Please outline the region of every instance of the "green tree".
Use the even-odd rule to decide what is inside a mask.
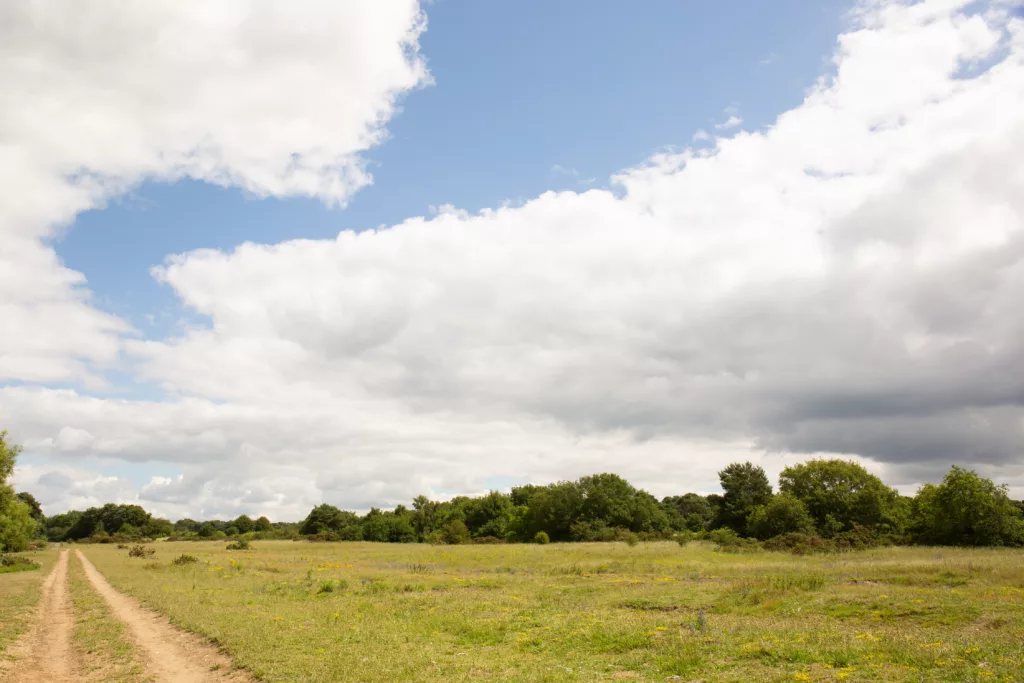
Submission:
[[[82,511],[71,511],[47,517],[45,521],[44,533],[48,541],[59,542],[67,540],[69,531],[77,524],[82,514]]]
[[[385,513],[385,517],[388,527],[388,542],[395,543],[409,543],[416,542],[418,538],[412,523],[411,515],[403,514],[397,511],[392,513]]]
[[[160,538],[169,536],[173,534],[174,528],[170,521],[162,518],[152,518],[141,528],[142,536],[149,538]]]
[[[766,505],[772,497],[772,488],[763,469],[748,462],[731,464],[719,472],[720,483],[723,490],[720,512],[720,524],[729,528],[742,535],[746,532],[747,518],[757,506]]]
[[[627,481],[616,474],[605,473],[583,477],[577,483],[583,499],[579,512],[580,519],[591,524],[602,524],[608,527],[626,529],[636,532],[663,532],[669,529],[668,517],[655,498],[645,491],[638,490]]]
[[[913,503],[912,528],[915,540],[921,543],[962,546],[1014,546],[1024,544],[1024,524],[1020,511],[1009,498],[1007,487],[995,485],[991,479],[980,477],[976,472],[953,466],[940,485],[927,484],[920,489]]]
[[[41,506],[33,495],[27,492],[18,492],[17,497],[29,507],[31,516],[37,523],[43,523],[45,520],[45,516],[41,507]]]
[[[412,523],[415,530],[420,540],[425,540],[437,527],[437,519],[440,506],[440,502],[432,501],[423,495],[419,495],[413,501],[413,507],[414,509]]]
[[[300,526],[299,533],[303,535],[307,535],[320,534],[338,530],[342,525],[342,512],[337,507],[327,504],[323,504],[314,507]]]
[[[490,536],[503,538],[507,535],[512,507],[511,496],[496,491],[491,491],[485,496],[469,500],[464,507],[465,523],[470,533],[474,537]]]
[[[7,481],[13,474],[16,459],[21,450],[21,446],[7,443],[8,432],[0,430],[0,551],[20,551],[27,548],[36,531],[37,525],[30,508],[14,491]]]
[[[363,519],[361,526],[362,530],[363,540],[375,542],[388,542],[390,537],[390,530],[388,522],[383,513],[378,508],[372,508]]]
[[[681,496],[674,496],[663,498],[662,505],[668,514],[673,527],[677,530],[701,531],[710,529],[716,517],[717,509],[707,498],[696,493],[687,493]]]
[[[528,500],[524,540],[531,539],[540,531],[545,531],[551,539],[558,541],[571,540],[572,525],[579,520],[584,501],[584,494],[577,482],[562,481],[533,491]]]
[[[74,540],[82,539],[99,533],[100,529],[109,534],[115,534],[126,524],[137,529],[145,528],[151,522],[151,515],[138,505],[127,505],[107,504],[100,508],[90,508],[83,512],[75,524],[67,533],[67,538]]]
[[[779,493],[771,498],[767,504],[756,506],[749,516],[747,522],[747,531],[750,536],[762,540],[766,540],[782,534],[797,532],[809,534],[814,533],[815,529],[814,522],[803,503],[795,497],[787,493]]]
[[[799,499],[811,515],[820,534],[827,537],[853,529],[855,524],[882,533],[900,532],[902,524],[898,491],[887,486],[877,477],[855,462],[838,459],[817,459],[785,468],[780,475],[780,490]]]
[[[260,516],[254,523],[254,527],[255,531],[262,532],[268,532],[272,530],[272,525],[269,519],[265,516]]]
[[[243,534],[251,532],[255,530],[255,522],[248,516],[243,514],[234,520],[231,525],[235,527],[239,533]]]
[[[195,520],[189,518],[185,518],[174,523],[173,527],[174,531],[179,533],[184,532],[190,532],[194,533],[198,531],[201,525],[201,523]]]

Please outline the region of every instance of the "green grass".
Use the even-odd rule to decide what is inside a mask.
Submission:
[[[37,570],[0,573],[0,657],[3,657],[7,646],[19,636],[27,628],[33,616],[33,610],[40,596],[40,587],[52,568],[57,557],[57,551],[54,546],[43,551],[18,554],[41,564]]]
[[[73,646],[84,670],[89,676],[88,680],[96,683],[111,682],[141,683],[154,680],[146,675],[136,650],[129,637],[126,626],[112,615],[104,600],[90,584],[78,559],[72,556],[69,560],[69,591],[72,602],[75,621],[73,636]]]
[[[156,558],[140,560],[107,546],[89,546],[84,550],[114,585],[170,616],[175,623],[224,645],[238,663],[269,681],[479,681],[710,680],[721,681],[971,681],[1018,680],[1024,660],[1024,552],[1006,550],[886,549],[834,556],[802,557],[771,553],[722,554],[706,544],[609,544],[462,546],[256,542],[250,551],[226,551],[221,543],[159,543]],[[186,551],[200,562],[172,567],[171,560]]]

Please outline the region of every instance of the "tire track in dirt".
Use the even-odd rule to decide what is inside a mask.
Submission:
[[[173,626],[165,616],[141,606],[138,602],[114,588],[81,552],[76,550],[76,554],[91,584],[106,601],[114,615],[128,626],[137,647],[144,659],[146,671],[161,683],[198,683],[231,681],[239,683],[253,681],[245,672],[232,669],[232,661],[215,647],[203,641],[197,636],[184,632]]]
[[[15,660],[7,680],[11,683],[69,683],[82,680],[77,671],[71,646],[74,621],[68,589],[68,550],[61,550],[57,564],[44,581],[41,588],[42,593],[33,626],[14,645],[11,650]]]

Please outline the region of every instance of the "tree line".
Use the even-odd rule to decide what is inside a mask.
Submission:
[[[820,458],[784,468],[775,491],[762,468],[749,462],[730,464],[718,473],[722,493],[706,495],[691,493],[658,499],[615,474],[604,473],[546,485],[516,486],[508,493],[493,491],[479,497],[461,496],[440,502],[421,496],[392,510],[373,509],[362,515],[327,504],[318,505],[299,523],[283,523],[242,515],[232,520],[167,520],[155,517],[138,505],[108,505],[46,517],[31,493],[17,493],[6,483],[20,449],[5,442],[6,432],[0,434],[0,551],[23,550],[32,540],[108,542],[167,537],[184,540],[242,538],[303,538],[316,541],[346,541],[460,543],[615,541],[709,538],[724,546],[763,543],[768,547],[858,547],[881,544],[917,544],[975,546],[1024,546],[1024,503],[1010,499],[1007,488],[964,468],[953,466],[940,484],[924,484],[914,497],[903,496],[853,461]]]
[[[301,524],[299,534],[316,539],[446,543],[646,540],[672,538],[710,538],[723,542],[738,538],[765,541],[782,538],[831,541],[857,546],[880,544],[919,544],[981,546],[1024,546],[1024,503],[1010,499],[1006,488],[963,468],[953,467],[940,484],[925,484],[914,497],[903,496],[855,462],[838,459],[818,459],[787,467],[781,473],[776,492],[762,468],[749,462],[730,464],[719,473],[722,494],[703,495],[692,493],[658,499],[614,474],[599,474],[543,486],[529,485],[512,488],[510,494],[494,491],[480,497],[458,497],[443,502],[417,496],[410,509],[401,505],[391,512],[374,509],[362,516],[325,504],[315,507]]]

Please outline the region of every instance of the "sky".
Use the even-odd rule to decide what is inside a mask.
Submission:
[[[25,447],[14,482],[38,497],[48,514],[110,502],[134,502],[170,519],[254,515],[296,521],[321,501],[356,510],[395,506],[421,493],[440,498],[612,470],[659,496],[717,489],[717,470],[736,459],[757,462],[771,474],[813,456],[856,459],[907,494],[960,463],[1024,492],[1024,196],[1024,13],[1017,1],[699,3],[560,0],[542,3],[390,0],[126,4],[17,0],[0,7],[0,425]]]

